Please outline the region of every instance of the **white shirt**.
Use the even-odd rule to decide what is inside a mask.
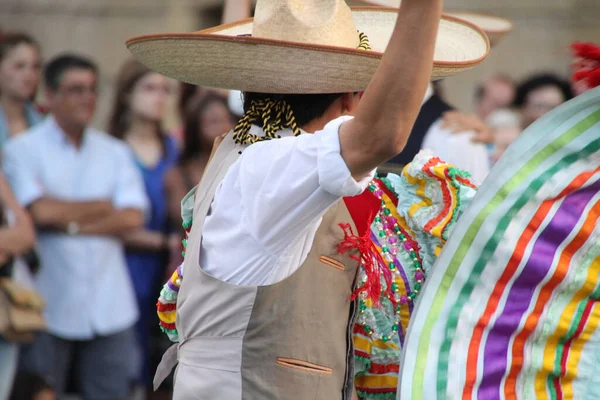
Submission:
[[[355,181],[340,154],[339,127],[349,117],[342,117],[331,122],[321,131],[290,138],[290,132],[282,132],[283,138],[254,144],[245,150],[238,161],[230,168],[217,190],[208,216],[205,221],[201,250],[200,264],[205,272],[221,280],[240,285],[267,285],[283,280],[297,270],[307,256],[324,213],[339,199],[346,196],[354,196],[363,192],[373,177],[374,171],[359,182]],[[262,133],[260,129],[254,127],[253,133]]]
[[[31,130],[8,142],[4,150],[3,166],[17,198],[22,205],[27,206],[44,196],[67,201],[111,200],[116,208],[133,208],[145,211],[148,207],[143,181],[128,147],[123,143],[99,131],[89,128],[84,134],[81,146],[78,150],[67,138],[53,118],[49,117]],[[87,340],[97,335],[107,335],[128,328],[136,322],[138,315],[135,297],[125,262],[123,244],[116,238],[101,236],[68,236],[64,234],[39,232],[37,247],[41,261],[41,268],[36,278],[36,287],[48,302],[45,314],[51,334],[67,339]]]
[[[469,132],[457,134],[453,134],[449,130],[440,128],[444,120],[440,119],[429,128],[423,141],[422,148],[432,150],[433,154],[442,160],[470,173],[474,182],[481,184],[490,171],[489,154],[485,145],[471,142],[474,132]]]
[[[448,130],[440,128],[444,120],[439,119],[428,130],[424,138],[421,148],[431,150],[433,154],[442,160],[470,173],[473,179],[476,183],[481,183],[490,172],[489,154],[485,145],[473,143],[471,139],[475,133],[468,132],[457,134],[453,134]],[[429,83],[422,105],[426,103],[434,94],[433,85]]]

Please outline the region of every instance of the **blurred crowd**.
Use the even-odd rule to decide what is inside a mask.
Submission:
[[[80,393],[85,399],[115,399],[142,387],[150,398],[169,398],[168,384],[157,393],[151,391],[152,374],[169,342],[159,329],[155,306],[160,287],[181,261],[183,232],[180,214],[180,200],[198,183],[206,166],[214,138],[232,129],[242,112],[240,94],[176,83],[132,60],[125,61],[120,69],[110,116],[102,130],[91,127],[98,98],[98,67],[88,57],[70,52],[42,62],[40,46],[33,37],[21,32],[3,32],[0,37],[0,148],[2,152],[2,172],[0,176],[0,202],[4,221],[0,233],[0,275],[36,291],[44,298],[47,329],[32,340],[17,340],[0,337],[0,399],[49,400],[64,392]],[[486,168],[492,166],[525,128],[575,94],[567,78],[539,72],[517,83],[506,73],[482,81],[473,97],[473,109],[469,112],[450,110],[443,115],[442,128],[450,135],[463,135],[484,149]],[[178,111],[182,124],[177,130],[165,131],[163,125],[171,96],[179,96]],[[467,149],[454,157],[467,160],[471,155]]]

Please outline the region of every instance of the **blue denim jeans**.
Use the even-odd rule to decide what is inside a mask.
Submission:
[[[74,369],[76,373],[77,386],[85,400],[117,400],[126,399],[132,384],[139,373],[140,367],[140,355],[133,327],[108,336],[99,336],[93,339],[84,341],[74,341],[62,339],[47,333],[39,334],[35,342],[25,348],[22,360],[24,370],[42,377],[55,388],[59,399],[63,395],[69,376],[69,372]]]

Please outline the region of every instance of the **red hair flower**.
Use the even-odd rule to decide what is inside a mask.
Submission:
[[[576,42],[571,45],[571,48],[575,56],[575,60],[572,65],[574,72],[572,77],[574,82],[588,90],[600,86],[600,46],[593,43],[588,43]]]

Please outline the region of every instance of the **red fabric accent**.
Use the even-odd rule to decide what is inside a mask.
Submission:
[[[377,375],[382,375],[390,373],[399,373],[399,365],[398,363],[388,364],[379,364],[371,362],[370,368],[369,369],[369,373]]]
[[[369,190],[365,190],[361,195],[350,197],[345,197],[344,201],[358,231],[355,236],[348,224],[340,224],[345,236],[343,241],[339,244],[338,249],[340,254],[353,250],[358,250],[360,256],[351,256],[354,260],[358,261],[363,265],[367,278],[366,284],[356,289],[351,296],[352,301],[362,292],[366,292],[368,297],[377,305],[381,295],[381,284],[380,277],[383,273],[387,283],[387,288],[384,295],[390,298],[395,308],[396,303],[392,294],[391,283],[391,275],[383,268],[386,264],[371,239],[371,225],[375,217],[381,209],[381,200]],[[377,180],[379,188],[383,190],[385,196],[389,197],[396,206],[398,202],[395,193],[388,189],[381,180]]]
[[[355,355],[363,358],[370,359],[370,354],[367,353],[357,349],[355,349]]]
[[[362,335],[365,336],[370,336],[369,333],[366,332],[363,326],[357,323],[355,323],[353,329],[353,333],[357,333]]]
[[[343,200],[349,212],[356,227],[358,236],[365,236],[370,230],[371,223],[378,212],[381,205],[380,200],[372,193],[367,189],[360,195],[352,197],[344,197]]]
[[[376,248],[370,237],[370,229],[363,236],[355,235],[352,231],[350,224],[339,224],[344,233],[344,239],[338,246],[338,252],[341,254],[354,250],[358,250],[358,255],[350,255],[351,258],[361,263],[366,275],[366,283],[352,292],[351,300],[355,300],[361,292],[367,292],[367,297],[373,299],[377,305],[381,291],[381,284],[379,271],[379,266]]]
[[[398,204],[398,199],[396,193],[390,190],[381,180],[377,179],[380,189],[382,189],[387,197],[391,200],[394,205],[397,206]]]
[[[439,158],[435,157],[423,166],[422,170],[428,175],[432,178],[440,181],[441,185],[442,194],[444,203],[444,207],[443,211],[432,220],[427,223],[424,228],[425,232],[429,232],[448,215],[451,207],[451,194],[448,188],[445,183],[444,179],[438,177],[430,171],[430,168],[442,162]],[[446,177],[449,178],[446,171]]]
[[[359,391],[367,393],[376,394],[392,393],[396,393],[397,389],[395,388],[367,388],[358,386],[355,388]]]
[[[175,303],[171,303],[165,304],[159,301],[156,306],[157,306],[157,311],[160,312],[169,312],[176,311],[176,305]]]
[[[176,330],[176,324],[174,323],[166,323],[162,321],[160,321],[160,324],[164,329],[169,330]]]
[[[477,189],[477,186],[473,184],[470,180],[460,177],[455,177],[456,181],[468,187],[475,189]]]

